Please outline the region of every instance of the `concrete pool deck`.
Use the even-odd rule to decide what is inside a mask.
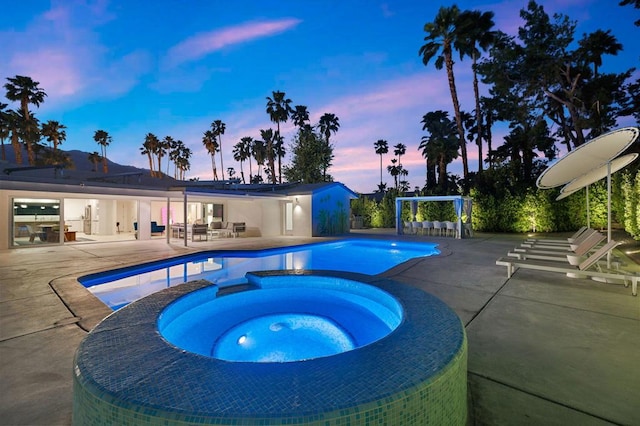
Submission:
[[[457,312],[465,325],[468,337],[469,424],[482,425],[511,424],[640,424],[638,397],[640,393],[640,297],[632,297],[630,287],[571,278],[555,273],[520,270],[507,280],[505,267],[496,266],[495,261],[521,242],[525,235],[477,234],[473,239],[459,240],[442,237],[402,236],[407,240],[427,240],[441,244],[450,252],[446,256],[411,260],[381,275],[422,289],[440,298]],[[88,243],[0,251],[0,376],[3,386],[0,402],[0,425],[67,425],[71,424],[72,378],[72,361],[76,348],[87,333],[79,325],[89,328],[107,313],[77,291],[63,294],[73,310],[65,305],[50,283],[63,283],[87,272],[169,257],[206,249],[235,248],[252,249],[305,243],[310,239],[284,237],[224,239],[192,244],[187,248],[181,245],[168,245],[162,240],[104,243]],[[391,231],[362,231],[353,234],[378,238],[393,237]],[[640,272],[640,265],[626,258],[629,268]]]

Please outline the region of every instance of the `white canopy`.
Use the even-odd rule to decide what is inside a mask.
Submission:
[[[599,136],[573,150],[546,169],[539,177],[537,181],[537,186],[542,189],[548,189],[566,184],[588,173],[594,169],[604,165],[624,152],[638,137],[639,131],[637,127],[626,127]]]

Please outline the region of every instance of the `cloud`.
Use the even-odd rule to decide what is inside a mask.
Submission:
[[[199,34],[187,39],[171,48],[168,53],[167,60],[169,64],[174,66],[201,58],[211,53],[233,45],[239,44],[265,37],[269,37],[286,31],[296,26],[303,21],[293,18],[272,21],[250,22],[231,27]]]

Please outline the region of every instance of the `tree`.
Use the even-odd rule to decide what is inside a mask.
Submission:
[[[391,159],[391,165],[387,166],[387,169],[389,173],[394,179],[394,187],[397,192],[398,188],[398,177],[400,174],[401,168],[402,167],[397,165],[397,160],[398,159],[395,158]]]
[[[380,155],[380,183],[379,187],[382,193],[383,181],[383,164],[382,155],[388,153],[389,149],[387,141],[381,139],[374,143],[374,145],[376,154]]]
[[[20,143],[20,134],[21,118],[20,114],[13,110],[8,110],[5,116],[7,121],[7,125],[8,131],[11,136],[11,144],[13,148],[14,152],[15,160],[17,164],[22,164],[22,147]]]
[[[145,137],[145,139],[140,150],[142,155],[147,155],[149,161],[150,171],[151,176],[154,177],[156,176],[155,167],[155,155],[160,141],[157,136],[149,132]]]
[[[211,125],[211,129],[213,133],[218,139],[218,147],[220,154],[220,161],[222,173],[222,180],[225,180],[223,160],[222,143],[221,137],[225,132],[226,128],[226,124],[219,120],[215,120]]]
[[[248,160],[250,169],[249,181],[251,181],[252,174],[251,165],[252,148],[253,144],[253,138],[249,137],[242,137],[240,141],[234,146],[233,155],[235,160],[240,162],[241,170],[241,176],[243,183],[246,183],[245,176],[243,170],[243,162]]]
[[[52,142],[54,155],[57,150],[58,145],[62,143],[66,138],[65,126],[56,121],[49,120],[42,125],[42,135],[46,137],[49,142]]]
[[[0,128],[1,158],[4,162],[6,159],[6,155],[4,142],[6,138],[8,138],[10,133],[9,122],[9,110],[6,110],[7,104],[0,102]]]
[[[99,153],[95,151],[90,154],[89,154],[87,158],[92,164],[92,172],[97,172],[98,164],[102,159]]]
[[[291,103],[291,99],[287,99],[284,92],[276,91],[272,92],[272,97],[267,97],[267,106],[266,111],[269,115],[272,122],[276,123],[277,127],[275,138],[269,138],[266,149],[269,165],[272,183],[276,183],[275,167],[273,143],[280,140],[280,123],[287,121],[291,113],[293,112],[290,105]]]
[[[216,165],[215,159],[215,155],[219,148],[217,140],[214,133],[210,130],[206,130],[203,135],[202,142],[211,157],[212,165],[213,176],[213,180],[218,180],[217,170]]]
[[[168,159],[169,159],[167,167],[167,174],[169,174],[169,163],[172,161],[174,164],[174,179],[178,179],[178,159],[182,154],[185,147],[183,142],[181,140],[177,140],[172,142],[171,147],[168,153]]]
[[[164,136],[166,137],[157,144],[155,153],[157,157],[158,161],[158,177],[163,178],[161,162],[162,164],[162,159],[167,153],[171,148],[171,146],[175,143],[174,139],[170,136]]]
[[[32,117],[29,110],[29,104],[34,104],[37,108],[42,103],[47,95],[39,86],[39,82],[33,81],[30,77],[17,75],[12,78],[7,78],[8,82],[4,86],[6,90],[6,98],[11,101],[16,101],[20,103],[23,121],[23,127],[28,127]],[[33,141],[27,135],[27,139],[23,139],[27,149],[29,164],[35,165],[35,158],[32,145]],[[30,133],[25,132],[25,134],[30,135]]]
[[[475,100],[476,130],[478,153],[478,170],[480,173],[483,169],[482,140],[483,134],[482,123],[483,119],[480,101],[477,66],[477,61],[481,55],[480,50],[487,51],[494,42],[496,33],[492,29],[494,25],[493,18],[494,12],[464,11],[460,14],[459,21],[459,32],[456,42],[456,47],[460,53],[461,59],[466,55],[472,59],[473,82]]]
[[[288,182],[313,183],[323,182],[332,179],[326,173],[327,166],[325,162],[327,154],[322,151],[326,146],[326,142],[323,136],[313,131],[304,130],[297,133],[291,146],[292,156],[292,160],[290,165],[284,167],[284,176]],[[330,157],[333,157],[331,152]]]
[[[112,142],[112,138],[106,131],[102,130],[97,130],[94,134],[93,140],[101,147],[101,156],[103,164],[103,173],[108,173],[108,168],[106,152],[106,147]]]
[[[422,138],[419,148],[422,152],[422,156],[426,159],[427,165],[427,173],[426,188],[430,189],[436,186],[435,180],[436,168],[438,169],[438,181],[437,185],[446,193],[448,189],[447,169],[447,165],[453,161],[458,155],[458,147],[455,124],[450,120],[446,111],[438,110],[424,115],[422,120],[423,128],[428,134]]]
[[[192,152],[190,148],[186,147],[182,141],[179,141],[181,150],[180,153],[176,159],[176,166],[179,171],[178,180],[185,180],[185,175],[186,171],[190,169],[190,159],[192,155]]]
[[[398,158],[398,163],[400,166],[402,165],[401,160],[401,156],[405,154],[406,152],[406,145],[400,143],[394,146],[394,156],[395,154]]]
[[[330,143],[330,137],[333,132],[334,135],[338,131],[340,126],[338,117],[331,113],[325,113],[320,117],[318,126],[320,133],[324,136],[325,144],[322,148],[323,160],[327,168],[328,168],[330,164],[333,157],[333,148]],[[323,172],[323,176],[324,176],[326,180],[326,167]]]
[[[303,129],[306,125],[307,126],[310,120],[308,111],[307,106],[301,105],[296,105],[291,115],[293,121],[295,126],[299,127],[299,129]]]
[[[462,121],[460,114],[460,109],[454,75],[452,53],[454,45],[457,41],[460,11],[456,5],[449,7],[441,7],[433,22],[424,24],[424,30],[427,34],[424,39],[427,42],[419,49],[419,54],[422,58],[425,66],[437,55],[435,66],[439,71],[445,65],[454,109],[460,146],[462,155],[464,180],[468,179],[468,161],[467,156],[466,143]]]
[[[255,159],[258,166],[258,175],[251,177],[251,183],[261,183],[263,180],[261,173],[261,169],[267,157],[266,146],[263,140],[254,140],[252,146],[252,154]]]

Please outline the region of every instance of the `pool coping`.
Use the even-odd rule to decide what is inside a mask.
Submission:
[[[213,415],[223,418],[254,416],[257,411],[265,418],[290,416],[293,411],[297,415],[311,416],[364,404],[389,398],[429,381],[436,380],[442,369],[466,348],[465,331],[460,319],[443,301],[418,289],[378,276],[332,271],[267,271],[256,275],[317,275],[354,280],[381,288],[400,300],[405,310],[405,318],[398,328],[384,339],[361,348],[329,357],[290,363],[232,363],[186,352],[166,342],[157,331],[157,317],[166,305],[188,293],[212,284],[201,280],[166,289],[135,302],[112,314],[93,330],[81,344],[76,355],[76,379],[117,405],[143,406],[153,410],[170,407],[169,413],[197,414],[205,417]],[[267,394],[256,389],[268,389]]]

